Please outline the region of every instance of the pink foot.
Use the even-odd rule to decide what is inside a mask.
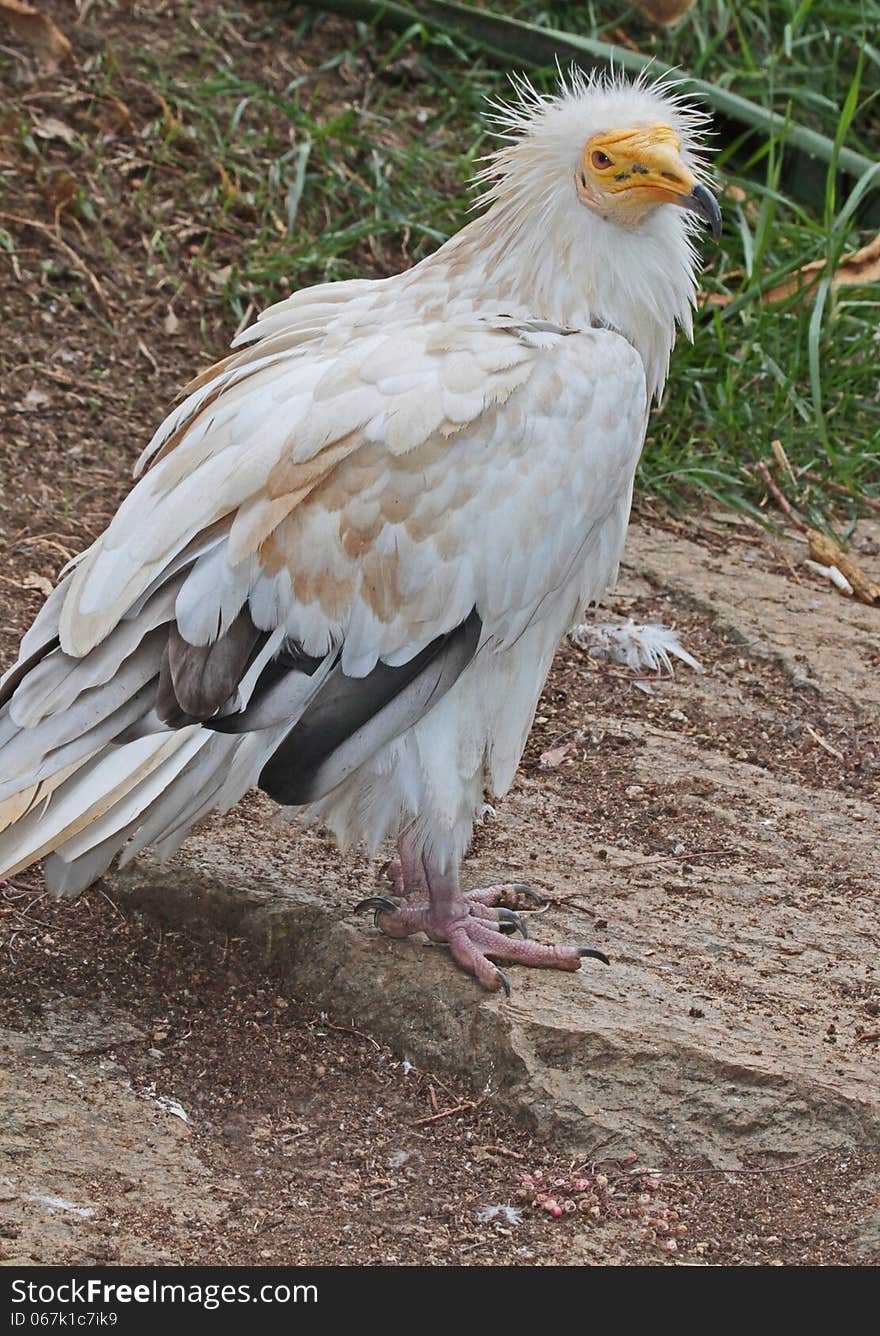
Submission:
[[[440,869],[424,856],[410,831],[404,833],[398,843],[398,858],[388,865],[385,872],[394,884],[396,898],[372,896],[357,904],[356,910],[373,909],[375,925],[391,937],[402,938],[423,931],[432,941],[447,945],[455,962],[489,990],[510,992],[509,980],[496,962],[575,972],[585,956],[609,963],[603,952],[590,948],[545,946],[528,940],[512,940],[505,934],[519,930],[523,939],[529,938],[525,922],[510,902],[518,904],[523,896],[537,904],[543,904],[542,898],[524,883],[505,883],[464,893],[459,886],[457,868]]]
[[[506,932],[519,930],[526,939],[529,935],[524,921],[518,912],[526,908],[539,908],[545,905],[544,898],[527,883],[508,882],[463,892],[464,899],[470,904],[472,916],[505,925],[499,930]],[[430,894],[423,867],[408,860],[407,871],[410,875],[408,884],[403,859],[399,857],[385,865],[381,872],[394,886],[393,895],[416,907],[427,904]]]
[[[476,906],[468,905],[463,895],[458,904],[450,907],[450,913],[438,913],[434,907],[399,907],[389,899],[374,897],[361,902],[356,909],[373,908],[375,924],[390,937],[401,938],[423,931],[432,941],[448,945],[451,955],[459,966],[476,977],[486,988],[495,991],[501,988],[510,996],[510,985],[506,975],[492,962],[562,970],[568,972],[578,971],[582,958],[591,957],[609,963],[604,953],[592,948],[559,947],[542,945],[528,940],[513,940],[489,922],[473,913]],[[514,911],[505,911],[516,917]]]

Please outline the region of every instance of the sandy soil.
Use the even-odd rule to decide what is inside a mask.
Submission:
[[[232,820],[207,826],[163,875],[148,864],[70,905],[49,904],[29,873],[0,895],[0,1261],[459,1262],[849,1263],[880,1258],[878,1122],[880,1118],[880,980],[877,970],[878,611],[845,600],[803,567],[804,547],[727,513],[636,525],[610,615],[674,623],[705,671],[644,683],[567,645],[558,654],[516,788],[480,830],[466,870],[474,885],[496,872],[527,878],[553,901],[533,932],[600,944],[614,959],[569,979],[514,971],[512,1003],[481,996],[437,950],[385,941],[350,912],[377,870],[359,858],[342,863],[322,836],[272,826],[268,802],[252,798]],[[94,252],[68,223],[62,236],[87,258],[97,282],[47,283],[45,262],[59,253],[50,198],[15,136],[3,135],[0,166],[20,195],[2,208],[50,231],[0,220],[25,245],[4,279],[0,459],[0,661],[5,665],[61,563],[102,528],[125,489],[129,465],[182,380],[230,334],[207,285],[173,252],[144,266],[143,218],[124,205],[105,224],[113,245]],[[77,31],[86,50],[162,41],[150,5],[92,15]],[[2,68],[16,116],[59,114],[59,88],[12,59]],[[852,548],[877,579],[880,530],[862,522]],[[69,95],[94,77],[81,67],[63,89],[70,118],[87,113]],[[571,743],[557,767],[540,757]]]

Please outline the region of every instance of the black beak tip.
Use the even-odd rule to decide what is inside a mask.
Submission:
[[[701,183],[697,183],[684,201],[685,207],[702,219],[710,228],[714,239],[718,242],[722,233],[722,214],[716,198],[708,188]]]

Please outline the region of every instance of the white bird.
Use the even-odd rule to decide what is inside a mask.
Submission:
[[[573,77],[550,97],[520,81],[515,106],[495,110],[505,141],[482,172],[484,211],[430,257],[396,277],[312,286],[269,308],[220,363],[198,376],[140,457],[136,483],[104,534],[71,565],[25,636],[0,694],[0,877],[42,860],[49,890],[71,896],[150,845],[167,859],[208,812],[226,812],[254,785],[333,830],[343,846],[397,839],[396,897],[370,898],[379,926],[395,937],[423,930],[490,990],[509,986],[499,966],[512,961],[573,971],[592,950],[510,939],[523,920],[503,903],[508,886],[463,893],[458,870],[486,796],[505,794],[513,780],[555,648],[616,577],[651,397],[662,390],[678,326],[690,337],[695,291],[694,233],[701,218],[718,234],[721,216],[701,166],[698,141],[705,119],[665,85]]]

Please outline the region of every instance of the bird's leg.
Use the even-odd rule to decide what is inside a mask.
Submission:
[[[397,857],[385,866],[385,874],[395,887],[394,894],[403,900],[428,899],[428,885],[420,848],[417,845],[411,828],[404,831],[399,837],[397,843]]]
[[[427,891],[426,899],[417,893],[414,903],[399,905],[389,898],[373,897],[362,902],[357,908],[374,908],[376,925],[391,937],[402,938],[422,931],[433,941],[447,945],[453,958],[460,967],[477,978],[488,989],[510,991],[508,979],[495,962],[513,963],[572,972],[578,970],[582,958],[589,956],[608,962],[603,953],[591,948],[545,946],[528,940],[512,940],[501,931],[509,923],[501,915],[518,918],[512,911],[494,908],[461,892],[457,868],[440,870],[420,855],[421,867]],[[408,845],[401,862],[405,887],[407,860],[411,850]]]

